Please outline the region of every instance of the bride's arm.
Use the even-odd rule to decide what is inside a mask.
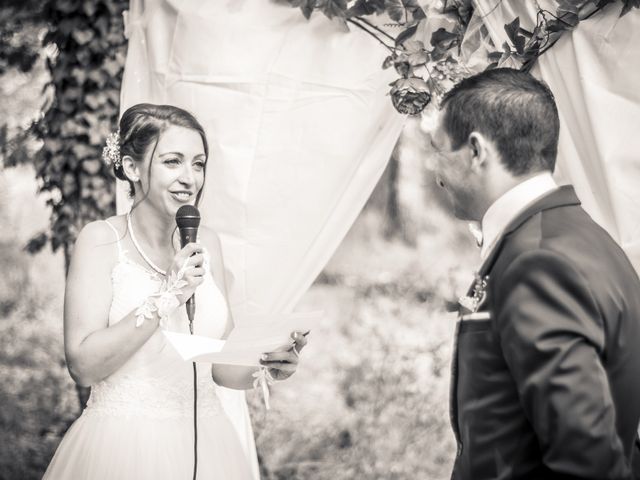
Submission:
[[[212,375],[215,382],[219,385],[233,389],[244,390],[253,388],[253,375],[258,369],[254,367],[249,367],[212,364]],[[211,272],[216,283],[222,292],[229,306],[229,301],[225,270],[220,241],[217,235],[209,229],[201,227],[202,236],[211,258]],[[297,369],[298,357],[289,346],[283,346],[286,350],[264,353],[261,363],[269,369],[276,379],[282,380],[293,374]],[[306,343],[306,337],[301,334],[292,334],[292,339],[295,343],[296,351],[300,352]],[[230,308],[228,308],[227,322],[224,335],[226,339],[234,325],[232,314]]]
[[[149,338],[155,331],[159,322],[157,315],[145,321],[140,327],[136,327],[135,309],[116,324],[108,327],[108,318],[112,297],[111,271],[116,260],[117,251],[113,232],[103,222],[94,222],[87,225],[81,232],[76,242],[70,264],[66,285],[64,307],[64,340],[67,365],[72,378],[80,385],[89,386],[101,381],[122,366]]]

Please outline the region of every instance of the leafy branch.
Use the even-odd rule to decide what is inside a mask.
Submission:
[[[460,48],[474,11],[472,0],[446,0],[438,14],[452,21],[453,27],[449,30],[440,27],[431,34],[429,46],[413,38],[421,23],[429,21],[427,14],[415,0],[274,0],[300,9],[307,20],[316,10],[347,29],[351,26],[359,29],[371,36],[390,53],[383,63],[383,69],[393,66],[400,78],[391,83],[390,96],[395,107],[400,113],[418,114],[429,104],[433,96],[439,96],[446,90],[445,85],[451,85],[469,73],[460,58]],[[509,60],[513,61],[526,71],[530,70],[538,58],[554,45],[561,36],[611,3],[619,2],[623,4],[621,15],[625,15],[633,8],[640,8],[640,0],[558,0],[555,12],[538,8],[535,28],[530,32],[521,27],[519,16],[504,26],[508,41],[503,43],[502,50],[487,52],[486,69],[502,65]],[[401,28],[395,35],[382,28],[379,23],[369,19],[374,16],[389,19],[392,23],[382,22],[384,27]]]

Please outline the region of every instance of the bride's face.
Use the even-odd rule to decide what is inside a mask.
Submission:
[[[194,205],[198,194],[203,187],[206,158],[202,140],[198,132],[188,128],[176,126],[170,126],[161,135],[151,159],[152,147],[140,171],[140,180],[146,196],[145,202],[149,202],[161,213],[173,218],[180,207],[187,204]]]

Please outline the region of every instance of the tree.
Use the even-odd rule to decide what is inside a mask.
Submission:
[[[128,4],[127,0],[50,0],[40,2],[29,0],[21,4],[0,5],[2,16],[15,19],[0,38],[0,50],[3,54],[0,63],[0,71],[15,68],[28,72],[40,57],[43,48],[57,52],[45,60],[51,77],[46,87],[53,99],[41,118],[25,131],[9,133],[6,125],[0,126],[3,165],[9,166],[29,160],[33,161],[41,193],[47,195],[47,203],[51,209],[50,228],[36,236],[27,244],[27,250],[34,254],[49,244],[54,251],[63,249],[66,271],[69,265],[71,250],[80,229],[88,222],[111,214],[115,209],[113,175],[100,158],[105,137],[118,124],[119,96],[125,57],[125,41],[122,13]],[[27,150],[27,142],[35,137],[40,140],[42,147],[32,156]],[[89,388],[77,387],[80,405],[84,407],[89,393]],[[41,42],[33,32],[46,28],[46,34]]]

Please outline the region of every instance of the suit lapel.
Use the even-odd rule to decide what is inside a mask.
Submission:
[[[516,230],[530,218],[535,215],[545,210],[564,206],[575,205],[580,205],[580,201],[576,195],[573,186],[569,185],[565,185],[560,187],[537,199],[529,205],[510,222],[500,235],[491,251],[478,270],[478,276],[483,277],[488,275],[496,261],[503,246],[507,236]],[[475,284],[475,280],[469,287],[467,295],[472,294]]]

